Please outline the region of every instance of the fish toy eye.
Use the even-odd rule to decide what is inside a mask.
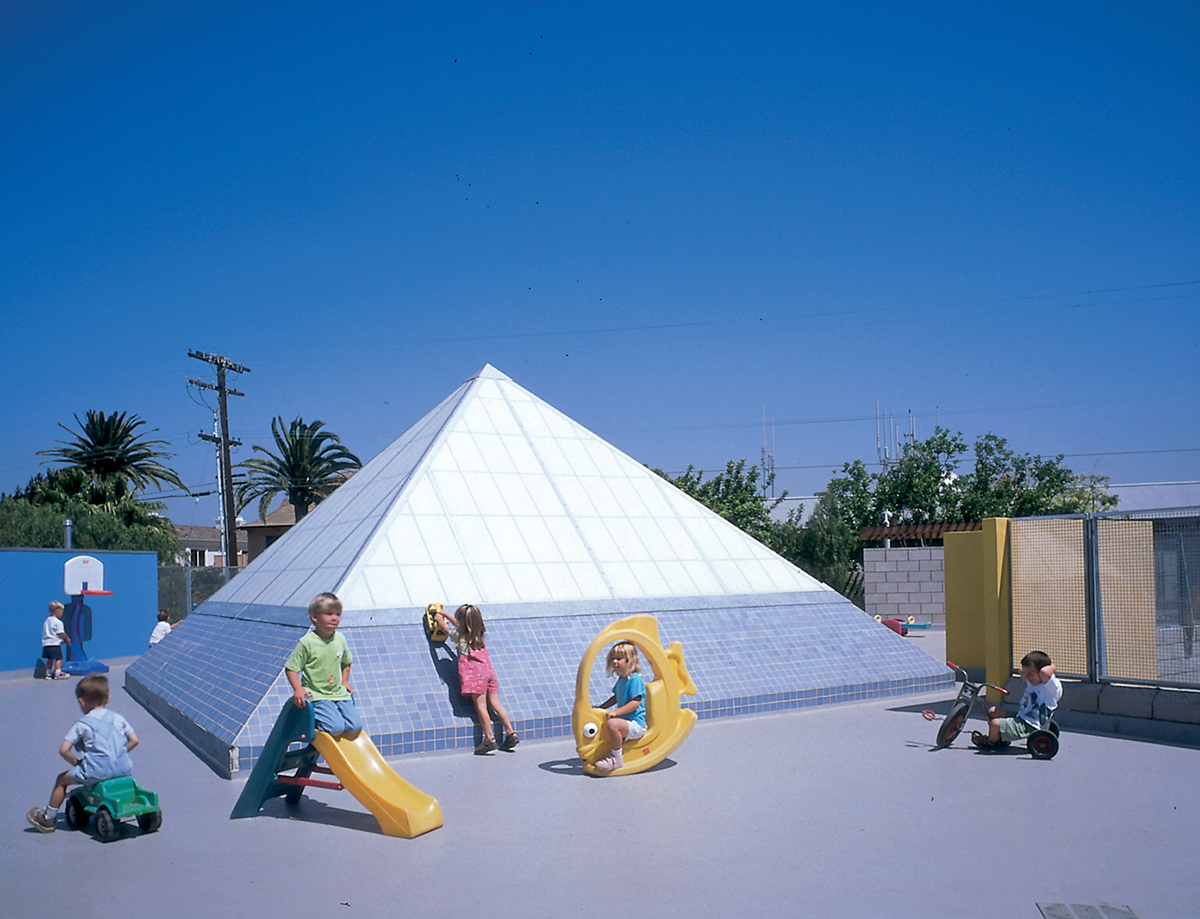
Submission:
[[[598,732],[598,725],[592,722],[589,722],[583,726],[582,732],[585,738],[590,739],[595,737]]]

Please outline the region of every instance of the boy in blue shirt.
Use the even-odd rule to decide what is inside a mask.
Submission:
[[[72,726],[61,745],[59,753],[72,767],[58,776],[46,807],[33,807],[27,814],[28,821],[42,833],[55,832],[58,812],[65,799],[67,787],[77,784],[90,785],[113,778],[132,774],[132,763],[128,753],[140,743],[137,736],[123,716],[105,709],[110,697],[107,677],[92,673],[80,680],[76,687],[77,699],[84,716]]]

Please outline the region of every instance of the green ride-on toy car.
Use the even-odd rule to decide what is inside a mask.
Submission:
[[[98,839],[106,843],[117,839],[121,834],[120,821],[135,817],[142,832],[154,832],[161,827],[162,817],[157,794],[141,788],[131,776],[124,776],[75,789],[67,799],[65,816],[69,826],[76,829],[85,829],[94,813]]]

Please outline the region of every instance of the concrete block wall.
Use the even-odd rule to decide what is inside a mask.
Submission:
[[[907,619],[911,614],[920,622],[932,621],[937,627],[945,627],[944,551],[942,547],[866,549],[864,553],[864,581],[865,611],[872,616]]]
[[[1064,694],[1059,706],[1060,712],[1074,712],[1107,716],[1177,722],[1183,724],[1200,725],[1200,691],[1104,683],[1094,683],[1063,680]],[[1025,689],[1025,683],[1017,676],[1012,676],[1004,686],[1010,692],[1006,703],[1011,709],[1015,707]]]
[[[1193,746],[1200,745],[1200,691],[1063,680],[1064,692],[1054,719],[1064,728]],[[1006,708],[1014,710],[1025,688],[1024,682],[1014,675],[1004,684],[1009,693],[1005,702]]]

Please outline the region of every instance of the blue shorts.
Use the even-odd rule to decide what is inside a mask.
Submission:
[[[100,782],[130,774],[123,772],[113,772],[109,770],[102,770],[98,772],[95,764],[90,762],[86,757],[68,770],[68,774],[74,783],[90,786]]]
[[[332,735],[357,732],[363,729],[364,724],[352,699],[336,700],[321,699],[312,701],[314,712],[316,728]]]
[[[42,658],[46,660],[63,660],[61,645],[43,645]]]

